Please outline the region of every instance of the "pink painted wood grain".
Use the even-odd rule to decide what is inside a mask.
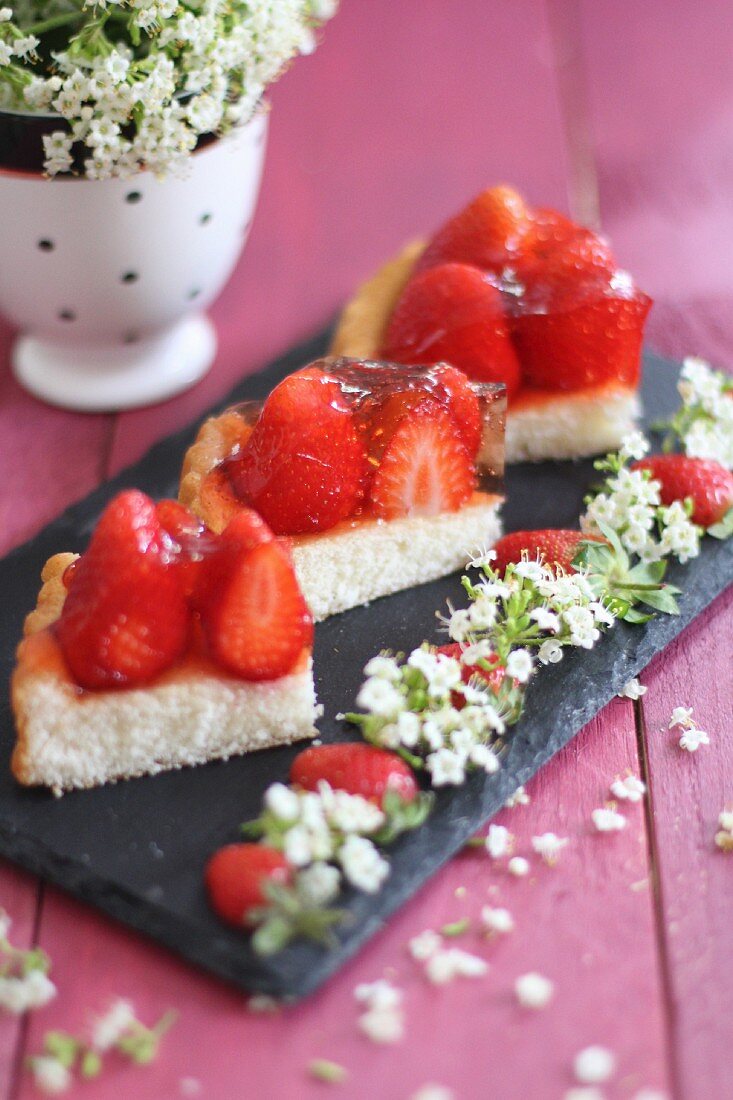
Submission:
[[[605,1095],[611,1100],[627,1097],[636,1087],[665,1085],[663,1008],[654,945],[654,923],[642,806],[631,807],[627,831],[609,837],[593,833],[589,814],[607,798],[609,781],[630,769],[638,774],[632,705],[618,701],[587,729],[530,784],[531,805],[503,812],[500,819],[516,834],[516,851],[531,858],[532,874],[518,881],[484,853],[472,851],[452,861],[334,980],[308,1001],[277,1016],[252,1016],[240,995],[228,991],[91,912],[50,891],[44,911],[43,943],[57,961],[56,972],[63,995],[41,1020],[31,1020],[28,1049],[38,1047],[45,1026],[83,1024],[85,1004],[94,1010],[114,995],[130,995],[145,1018],[153,1019],[172,1004],[180,1010],[180,1020],[167,1039],[159,1062],[143,1072],[119,1065],[95,1085],[94,1100],[133,1095],[139,1100],[176,1096],[181,1076],[197,1078],[202,1098],[241,1100],[246,1097],[321,1098],[326,1087],[309,1080],[305,1067],[314,1056],[332,1058],[349,1069],[349,1082],[336,1091],[345,1099],[404,1100],[427,1080],[450,1086],[461,1100],[511,1100],[519,1096],[556,1097],[573,1084],[572,1058],[581,1047],[600,1042],[618,1053],[618,1076]],[[475,918],[484,904],[505,905],[515,914],[516,932],[491,944],[474,931],[453,942],[488,959],[488,976],[442,988],[431,986],[405,949],[411,936],[465,916]],[[357,1032],[353,986],[388,974],[405,991],[406,1042],[393,1047],[376,1047]],[[533,969],[545,974],[555,982],[555,1001],[536,1014],[519,1008],[513,993],[514,978]],[[531,851],[530,836],[549,829],[571,839],[557,867],[546,867]],[[33,1095],[26,1083],[19,1096]]]

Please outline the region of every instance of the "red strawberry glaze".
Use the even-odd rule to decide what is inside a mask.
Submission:
[[[399,369],[390,363],[326,358],[291,376],[275,389],[264,405],[246,404],[225,414],[229,419],[238,412],[243,422],[232,454],[203,477],[200,492],[201,510],[214,527],[224,526],[245,503],[265,511],[275,533],[297,543],[326,531],[336,531],[376,519],[457,510],[473,498],[475,488],[484,493],[495,492],[503,470],[495,467],[496,456],[503,453],[503,388],[469,383],[462,373],[445,364]],[[380,471],[386,461],[396,477],[409,480],[409,470],[419,468],[419,485],[412,496],[408,490],[385,506]],[[436,454],[435,463],[418,462],[417,455],[428,450]]]

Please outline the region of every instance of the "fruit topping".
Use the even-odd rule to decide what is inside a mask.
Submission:
[[[438,363],[432,371],[448,395],[449,407],[458,425],[465,446],[471,456],[476,456],[481,446],[483,431],[483,425],[479,398],[466,375],[454,367],[446,363]]]
[[[517,391],[520,380],[520,368],[510,335],[501,292],[485,272],[463,263],[447,263],[417,273],[406,286],[391,316],[382,349],[383,356],[398,363],[430,365],[442,361],[448,362],[476,381],[505,383],[509,398]]]
[[[381,462],[373,477],[370,495],[372,508],[379,518],[389,519],[405,515],[422,515],[433,516],[445,511],[456,511],[469,500],[476,486],[475,470],[456,421],[446,407],[433,398],[427,397],[399,420],[385,446]]]
[[[289,885],[292,879],[292,869],[283,855],[273,848],[257,843],[235,843],[221,848],[209,859],[205,872],[205,883],[211,907],[223,921],[240,929],[252,924],[255,911],[268,906],[267,884],[272,883],[283,886]]]
[[[498,668],[488,671],[479,667],[462,663],[461,675],[464,683],[469,683],[474,676],[480,676],[492,689],[497,693],[505,677],[505,672],[503,668]],[[457,660],[461,659],[463,648],[459,643],[450,643],[437,648],[437,652]],[[465,699],[457,692],[452,695],[453,705],[458,709],[462,709],[465,704]]]
[[[140,492],[132,490],[119,494],[105,509],[85,554],[76,563],[57,628],[59,644],[72,674],[83,688],[102,689],[143,684],[176,661],[186,648],[189,630],[189,611],[177,571],[169,567],[168,540],[151,500]]]
[[[666,454],[653,456],[635,462],[631,468],[650,470],[653,478],[660,482],[660,496],[664,505],[691,498],[693,503],[692,521],[706,528],[719,523],[733,506],[733,474],[718,462],[679,454]]]
[[[396,303],[388,323],[382,351],[385,357],[401,363],[427,364],[443,359],[475,379],[504,381],[510,401],[521,387],[549,391],[576,391],[611,382],[632,386],[638,381],[642,331],[651,302],[617,266],[607,240],[552,210],[530,210],[512,188],[502,187],[487,190],[441,228],[426,247]]]
[[[325,781],[333,788],[363,797],[381,806],[387,791],[394,791],[406,802],[412,801],[418,793],[418,787],[412,770],[396,753],[363,743],[345,743],[310,747],[299,753],[293,762],[290,773],[291,782],[304,790],[316,791],[319,783]]]
[[[202,628],[211,653],[218,664],[249,681],[272,680],[285,675],[292,669],[304,646],[311,644],[313,635],[312,618],[300,590],[286,546],[275,539],[259,517],[245,508],[229,524],[219,538],[216,550],[207,560],[194,596],[194,603],[199,612]]]
[[[276,534],[301,534],[329,529],[353,513],[363,498],[367,470],[365,442],[352,411],[338,384],[317,368],[307,368],[285,379],[270,395],[248,440],[226,468],[236,494],[259,512]]]
[[[531,217],[523,198],[517,191],[505,184],[484,191],[459,213],[440,228],[429,243],[418,264],[418,270],[452,262],[471,264],[488,271],[500,272],[523,248],[531,227]]]
[[[549,567],[560,567],[566,571],[573,571],[572,563],[582,541],[595,538],[579,531],[566,529],[543,529],[527,531],[516,531],[502,537],[494,546],[496,556],[491,566],[499,573],[503,573],[510,563],[520,563],[524,551],[530,560],[537,560],[541,557]]]

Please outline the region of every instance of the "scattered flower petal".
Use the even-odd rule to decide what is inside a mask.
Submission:
[[[640,778],[630,774],[622,778],[618,778],[610,785],[610,793],[616,798],[623,801],[638,802],[641,800],[646,792],[646,786]]]
[[[635,701],[642,697],[648,690],[646,686],[641,684],[638,678],[634,678],[627,682],[618,694],[618,698],[626,698]]]
[[[575,1057],[573,1063],[574,1072],[577,1080],[583,1084],[600,1084],[609,1080],[614,1074],[616,1067],[616,1057],[610,1050],[599,1045],[591,1045],[578,1052]]]
[[[541,835],[532,837],[531,842],[533,850],[549,865],[553,865],[557,862],[560,853],[569,843],[569,838],[561,838],[552,832],[548,832]]]
[[[515,927],[512,915],[506,908],[484,906],[481,910],[480,918],[482,926],[488,933],[495,934],[506,934],[512,931]]]
[[[615,810],[607,807],[597,809],[592,812],[591,817],[594,826],[598,832],[612,832],[619,831],[625,828],[627,823],[627,819]]]
[[[530,868],[529,862],[526,858],[519,856],[515,856],[508,861],[507,868],[509,873],[516,877],[523,877],[529,874]]]
[[[514,987],[517,1000],[522,1007],[537,1010],[544,1008],[552,999],[554,992],[554,984],[551,980],[536,972],[530,972],[520,976],[515,980]]]

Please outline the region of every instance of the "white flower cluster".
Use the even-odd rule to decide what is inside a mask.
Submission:
[[[385,748],[406,750],[423,758],[433,786],[458,785],[463,783],[469,768],[479,768],[490,774],[498,770],[500,763],[490,741],[505,730],[505,720],[495,695],[479,677],[473,677],[469,683],[462,682],[463,667],[459,659],[423,646],[410,654],[404,663],[394,657],[382,655],[369,661],[365,668],[366,679],[357,698],[357,703],[367,714],[359,717],[367,739]]]
[[[313,52],[315,26],[335,13],[334,0],[197,0],[185,4],[176,0],[85,0],[84,9],[68,12],[68,27],[74,32],[66,50],[54,53],[50,64],[41,61],[35,51],[45,23],[35,21],[26,6],[0,9],[0,103],[59,115],[67,124],[44,138],[45,169],[51,175],[72,171],[77,153],[83,161],[85,174],[91,178],[125,177],[145,167],[160,175],[181,170],[202,134],[221,133],[250,119],[267,89],[295,55]]]
[[[641,698],[647,691],[647,687],[640,684],[638,678],[634,678],[627,682],[618,694],[618,698],[624,698],[635,701]]]
[[[611,455],[597,464],[596,468],[611,470],[603,490],[587,500],[587,510],[580,520],[582,530],[588,534],[600,534],[603,524],[616,533],[623,547],[628,553],[636,555],[644,562],[658,562],[671,555],[683,563],[699,555],[700,529],[691,522],[684,503],[677,501],[668,506],[662,506],[659,482],[651,477],[650,470],[630,470],[627,465],[630,459],[643,457],[650,447],[639,431],[624,440],[617,455]]]
[[[624,777],[615,779],[610,786],[610,792],[613,797],[622,801],[628,801],[633,803],[640,802],[646,792],[646,786],[642,780],[632,774],[628,774]]]
[[[696,721],[692,716],[692,708],[680,706],[673,709],[668,728],[680,730],[679,747],[688,752],[696,752],[701,745],[710,745],[709,734],[698,726]]]
[[[672,423],[679,436],[685,453],[693,457],[717,461],[729,469],[733,469],[733,379],[724,373],[715,371],[702,359],[689,357],[685,358],[677,388],[684,403]]]
[[[424,963],[425,975],[431,983],[438,985],[446,984],[458,977],[478,978],[484,976],[488,970],[488,964],[480,957],[455,947],[447,947],[443,938],[438,932],[428,929],[411,940],[408,946],[410,953],[415,960]]]
[[[268,825],[268,840],[278,845],[292,867],[309,870],[307,875],[301,870],[298,882],[298,890],[314,903],[323,904],[334,897],[339,885],[338,871],[335,867],[327,868],[329,861],[338,864],[348,882],[366,893],[376,893],[389,873],[389,865],[370,838],[386,823],[386,816],[380,808],[363,797],[332,789],[328,783],[321,781],[317,791],[296,791],[282,783],[272,784],[265,793],[264,803]]]
[[[358,1020],[359,1029],[374,1043],[389,1044],[400,1041],[404,1034],[404,1013],[402,1005],[403,996],[401,990],[385,979],[380,979],[371,983],[363,983],[357,986],[354,992],[355,998],[365,1008]]]
[[[2,966],[2,974],[0,978],[0,1008],[15,1016],[44,1006],[56,996],[58,990],[48,976],[49,962],[45,954],[38,949],[23,950],[12,946],[8,939],[11,923],[10,917],[4,910],[0,910],[0,962]]]
[[[627,824],[627,819],[612,806],[608,806],[592,810],[591,817],[594,827],[599,833],[618,832],[624,829]]]

